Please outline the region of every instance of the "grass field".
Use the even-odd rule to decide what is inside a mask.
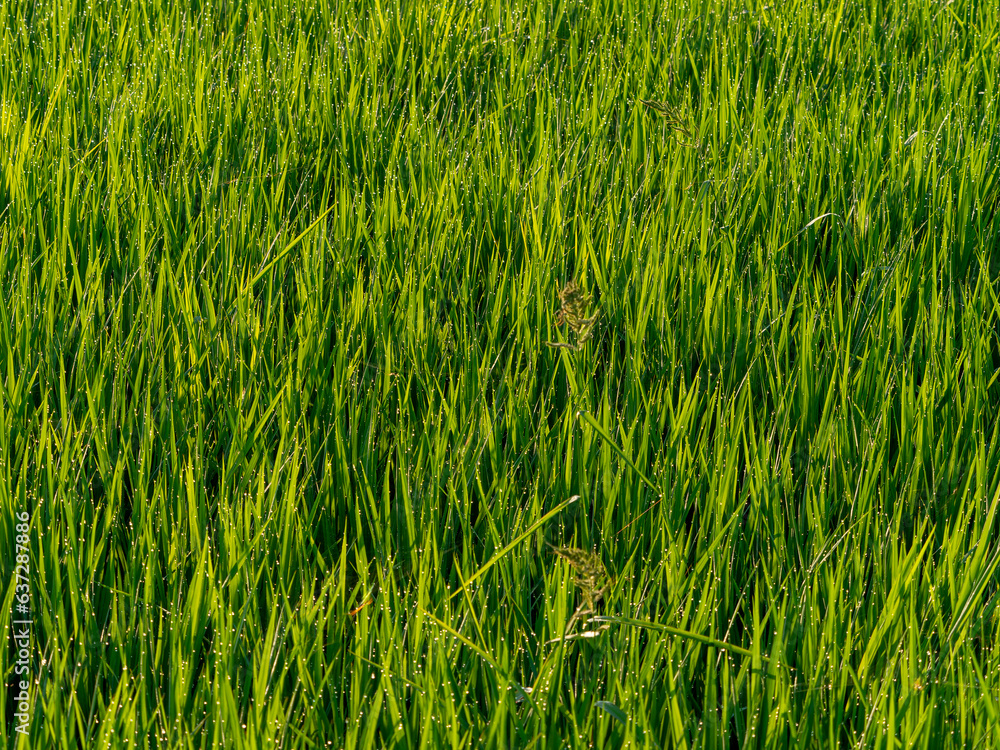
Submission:
[[[224,2],[9,0],[0,10],[0,526],[3,732],[5,747],[304,748],[1000,748],[1000,111],[1000,7],[972,0],[842,0],[828,3],[431,0]]]

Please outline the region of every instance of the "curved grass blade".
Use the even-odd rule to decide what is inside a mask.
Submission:
[[[481,568],[464,582],[457,591],[453,592],[449,598],[453,599],[462,593],[468,585],[483,575],[497,562],[542,525],[574,502],[579,499],[579,495],[574,495],[558,505],[533,524],[499,552]]]

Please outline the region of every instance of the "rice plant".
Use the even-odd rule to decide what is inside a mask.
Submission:
[[[6,747],[552,748],[988,748],[1000,745],[1000,470],[1000,44],[1000,7],[971,0],[859,0],[849,3],[426,0],[226,2],[12,0],[3,6],[0,45],[0,545],[4,587],[0,738]]]

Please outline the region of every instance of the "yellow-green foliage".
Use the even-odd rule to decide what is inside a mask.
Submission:
[[[20,574],[30,581],[30,738],[19,741],[10,716],[21,684],[14,648],[0,648],[0,746],[27,748],[735,748],[1000,748],[1000,425],[1000,5],[994,0],[529,0],[5,0],[0,33],[0,633],[13,631]]]

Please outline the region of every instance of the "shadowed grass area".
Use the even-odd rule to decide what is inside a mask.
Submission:
[[[758,2],[323,2],[10,2],[4,6],[0,61],[0,544],[5,596],[0,629],[14,629],[18,554],[30,557],[31,742],[16,739],[16,649],[0,649],[3,743],[19,747],[619,747],[668,748],[991,747],[1000,742],[1000,578],[1000,113],[1000,11],[994,3],[893,0],[765,5]],[[17,541],[19,512],[31,514],[27,549]]]

